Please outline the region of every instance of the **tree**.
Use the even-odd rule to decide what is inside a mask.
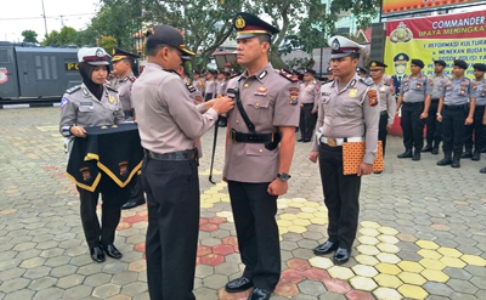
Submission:
[[[77,41],[77,37],[78,33],[74,28],[65,26],[60,30],[62,31],[59,32],[55,30],[51,31],[49,34],[45,36],[45,38],[42,43],[43,46],[58,45],[78,45]]]
[[[33,30],[23,30],[21,34],[23,37],[23,42],[26,42],[38,44],[39,43],[37,39],[38,34]]]
[[[100,46],[105,49],[106,52],[111,55],[113,52],[114,47],[118,44],[117,40],[114,38],[110,36],[106,36],[102,35],[101,38]]]

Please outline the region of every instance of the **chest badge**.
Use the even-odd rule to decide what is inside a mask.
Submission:
[[[349,90],[348,96],[351,98],[355,98],[357,95],[357,89],[353,88]]]
[[[267,92],[267,88],[264,86],[262,86],[258,88],[257,91],[261,93],[263,93]]]
[[[114,96],[113,95],[109,95],[108,99],[110,104],[116,104],[116,100]]]
[[[381,92],[385,92],[385,88],[383,85],[380,89]]]

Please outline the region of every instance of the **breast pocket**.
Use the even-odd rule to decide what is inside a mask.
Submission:
[[[277,155],[278,148],[273,150],[270,150],[266,149],[264,144],[256,144],[246,143],[245,145],[245,149],[246,155],[251,156],[260,156],[267,157]]]
[[[401,87],[401,91],[404,92],[410,91],[409,90],[409,83],[407,82],[405,83],[403,83]]]
[[[79,112],[82,113],[93,113],[94,111],[94,107],[92,106],[79,106]]]
[[[248,106],[247,113],[251,121],[252,120],[260,120],[268,118],[272,117],[271,116],[269,111],[270,111],[269,107],[270,101],[267,97],[255,97],[249,102]]]
[[[343,103],[342,108],[346,114],[353,114],[359,109],[357,108],[361,108],[360,102],[360,98],[356,97],[357,98],[348,98],[344,99]]]
[[[424,89],[424,82],[416,82],[414,86],[414,90],[419,91],[423,91]]]

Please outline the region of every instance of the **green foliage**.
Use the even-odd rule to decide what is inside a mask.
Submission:
[[[21,34],[23,37],[23,42],[26,42],[38,44],[39,43],[37,39],[38,34],[33,30],[23,30]]]
[[[57,45],[77,45],[78,36],[78,32],[73,28],[65,26],[60,30],[62,31],[59,32],[55,30],[51,31],[48,35],[46,35],[42,43],[40,43],[44,46]]]
[[[102,35],[101,38],[100,45],[108,54],[112,55],[113,53],[114,47],[118,44],[117,40],[113,37],[109,36],[106,36]]]

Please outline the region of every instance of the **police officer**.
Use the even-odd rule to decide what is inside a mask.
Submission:
[[[268,53],[272,34],[277,34],[279,30],[250,13],[240,12],[234,18],[233,23],[237,31],[237,43],[238,63],[247,68],[242,74],[229,82],[228,94],[233,92],[238,106],[228,115],[228,141],[226,147],[226,158],[223,176],[227,182],[235,223],[241,259],[245,267],[242,277],[230,281],[226,286],[227,292],[238,292],[254,287],[248,299],[253,300],[267,300],[280,279],[281,265],[278,228],[275,217],[277,212],[276,199],[287,192],[290,168],[294,152],[295,140],[295,128],[299,123],[298,85],[291,75],[283,71],[277,72],[268,61]]]
[[[434,61],[434,69],[435,75],[432,79],[433,83],[431,98],[431,102],[426,121],[426,140],[427,144],[422,150],[422,152],[430,152],[433,154],[438,154],[438,150],[441,139],[441,123],[437,121],[437,111],[439,100],[442,94],[442,89],[449,79],[443,72],[443,71],[446,66],[446,62],[442,60]]]
[[[312,69],[307,69],[303,76],[304,82],[300,86],[299,97],[300,107],[300,117],[299,126],[301,133],[301,138],[297,141],[306,143],[311,141],[317,118],[317,107],[320,94],[320,85],[317,84],[315,77],[316,72]]]
[[[356,68],[356,72],[361,78],[365,78],[367,76],[367,72],[366,69],[360,66]]]
[[[476,106],[474,110],[473,124],[465,126],[465,153],[462,154],[462,158],[470,158],[475,161],[479,161],[481,156],[481,151],[486,145],[486,127],[482,123],[486,102],[486,86],[484,76],[486,69],[486,65],[484,64],[478,63],[473,65],[474,71],[475,83],[477,87]],[[473,131],[474,133],[474,143],[473,140]],[[474,151],[472,150],[474,144]]]
[[[372,173],[372,165],[376,157],[378,137],[378,126],[380,113],[379,94],[372,82],[361,78],[356,74],[356,69],[359,59],[361,46],[354,42],[342,36],[332,36],[328,42],[331,47],[331,64],[336,80],[326,83],[321,88],[321,99],[318,110],[318,117],[316,129],[317,139],[314,140],[309,159],[316,164],[318,159],[325,203],[327,207],[329,220],[328,231],[329,240],[314,249],[315,255],[324,255],[336,251],[332,261],[337,264],[343,264],[349,260],[352,246],[355,239],[358,225],[359,205],[359,196],[362,176]],[[343,142],[361,142],[366,141],[366,149],[357,175],[343,175]]]
[[[233,101],[228,98],[221,98],[216,101],[209,101],[195,107],[180,77],[172,71],[180,67],[182,62],[180,54],[195,55],[184,47],[183,38],[177,29],[167,25],[158,25],[147,30],[146,49],[148,60],[144,71],[133,85],[132,94],[134,98],[144,100],[135,102],[135,106],[142,146],[146,150],[142,168],[142,178],[144,189],[147,193],[148,223],[146,244],[147,278],[150,298],[154,300],[169,299],[194,300],[193,288],[198,235],[199,213],[199,186],[197,166],[197,152],[194,148],[195,140],[211,128],[215,123],[219,114],[227,111],[233,107]],[[204,114],[199,113],[207,109]]]
[[[450,165],[454,168],[459,168],[461,155],[463,150],[465,126],[473,123],[473,119],[475,106],[476,90],[476,83],[464,76],[465,71],[469,66],[464,60],[454,60],[453,76],[446,84],[443,88],[443,92],[439,103],[437,115],[437,120],[442,123],[443,132],[442,133],[444,158],[436,163],[440,166]]]
[[[415,161],[420,160],[420,155],[423,145],[423,128],[429,111],[433,80],[424,75],[422,71],[424,65],[423,61],[416,59],[412,59],[411,66],[411,75],[404,78],[401,84],[401,93],[398,97],[396,116],[398,116],[400,107],[403,105],[401,112],[401,125],[403,133],[403,141],[405,148],[405,152],[396,156],[399,158],[411,158]],[[412,154],[412,147],[414,150]]]
[[[216,97],[216,84],[214,78],[214,76],[217,72],[214,70],[207,70],[205,74],[206,74],[204,88],[204,97],[205,101],[211,100],[212,99]]]
[[[193,71],[193,78],[192,85],[202,93],[204,92],[204,79],[199,77],[201,73],[197,71]]]
[[[374,81],[375,87],[379,92],[380,104],[380,115],[378,137],[379,140],[382,141],[383,155],[385,155],[387,133],[392,127],[394,122],[396,109],[396,105],[394,91],[391,81],[384,78],[384,72],[387,65],[382,62],[378,61],[371,61],[369,65],[371,79]]]
[[[401,84],[403,80],[406,76],[405,72],[406,72],[408,61],[410,60],[408,55],[404,53],[398,53],[394,58],[393,60],[396,74],[392,75],[393,85],[394,83],[395,91],[397,96],[400,95],[401,91]]]
[[[215,83],[216,85],[216,96],[217,98],[221,97],[226,96],[226,91],[228,82],[226,78],[228,74],[224,71],[222,71],[217,74],[217,79]],[[218,126],[222,127],[226,127],[227,125],[227,120],[226,116],[222,115],[219,120],[218,122]]]
[[[84,127],[91,126],[107,126],[118,124],[124,120],[123,110],[118,97],[118,92],[113,88],[104,84],[109,72],[108,54],[101,48],[81,48],[78,52],[79,69],[83,83],[66,91],[61,101],[61,110],[60,131],[62,135],[70,140],[68,147],[68,154],[71,149],[70,145],[74,137],[85,138],[86,134]],[[115,231],[120,220],[122,203],[116,199],[107,199],[108,196],[102,195],[103,200],[101,208],[102,214],[102,223],[100,227],[96,211],[99,196],[99,192],[91,192],[77,186],[80,197],[80,214],[85,235],[92,259],[97,262],[105,262],[104,250],[109,257],[119,259],[123,256],[114,245]]]

